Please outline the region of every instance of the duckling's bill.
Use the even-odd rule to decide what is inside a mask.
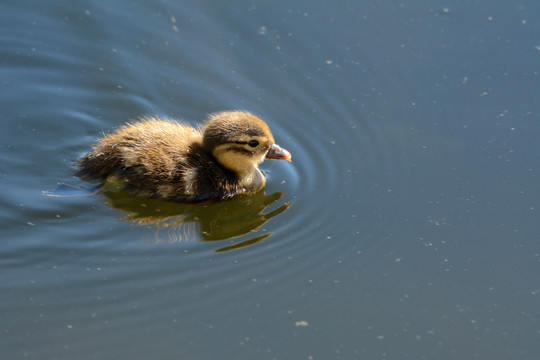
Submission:
[[[291,154],[285,149],[276,144],[273,144],[268,151],[265,158],[267,159],[284,160],[291,162]]]

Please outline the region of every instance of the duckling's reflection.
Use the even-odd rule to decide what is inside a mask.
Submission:
[[[267,221],[289,208],[290,203],[286,203],[271,211],[264,214],[264,210],[283,196],[282,192],[266,195],[263,189],[250,196],[234,200],[212,203],[198,203],[194,204],[167,202],[155,199],[149,199],[128,193],[115,191],[104,191],[108,203],[114,208],[130,214],[122,219],[142,225],[156,225],[158,230],[155,241],[162,242],[163,230],[167,230],[167,241],[176,242],[194,238],[201,238],[206,241],[222,240],[240,237],[262,227]],[[215,251],[224,251],[236,249],[256,243],[269,237],[273,233],[266,233],[219,249]]]

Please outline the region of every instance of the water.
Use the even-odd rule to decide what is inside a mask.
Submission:
[[[1,198],[0,304],[3,359],[283,359],[426,358],[535,359],[540,349],[539,294],[539,206],[539,25],[534,16],[540,9],[535,2],[475,1],[395,3],[367,3],[202,1],[178,3],[169,1],[73,2],[4,1],[0,6],[1,32],[0,180]],[[265,192],[243,201],[203,206],[165,203],[111,191],[85,196],[54,198],[41,195],[61,181],[74,186],[91,186],[71,176],[73,162],[87,151],[94,138],[138,116],[153,114],[178,118],[196,124],[212,111],[247,109],[267,119],[277,143],[291,151],[294,163],[266,161],[263,166],[268,178]]]

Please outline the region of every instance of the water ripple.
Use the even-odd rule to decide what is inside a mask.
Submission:
[[[52,57],[36,71],[49,74],[49,83],[63,85],[55,94],[68,104],[58,113],[57,126],[42,121],[40,112],[48,109],[49,99],[41,96],[40,107],[28,109],[30,120],[25,123],[59,141],[47,141],[33,149],[48,156],[47,175],[39,178],[49,183],[35,184],[27,191],[23,218],[10,217],[10,222],[32,223],[23,235],[50,231],[55,234],[54,245],[41,243],[39,237],[13,246],[11,253],[18,256],[39,249],[39,261],[53,263],[59,254],[65,274],[86,274],[87,269],[102,269],[99,278],[92,273],[87,278],[67,277],[56,282],[43,278],[43,290],[49,286],[80,289],[87,285],[104,294],[114,293],[119,284],[127,284],[116,298],[116,304],[135,298],[165,308],[179,307],[177,314],[198,313],[231,296],[257,296],[257,289],[270,284],[278,287],[300,277],[312,279],[356,255],[377,241],[382,228],[390,229],[394,226],[387,214],[394,192],[407,185],[407,160],[400,155],[404,145],[395,134],[401,129],[384,127],[389,124],[366,103],[376,96],[369,86],[357,86],[363,79],[362,71],[355,69],[356,77],[333,76],[341,69],[322,57],[286,58],[282,50],[300,48],[302,54],[308,54],[318,38],[281,37],[259,34],[265,19],[244,17],[236,22],[224,21],[214,13],[207,43],[193,42],[192,32],[183,37],[173,30],[172,24],[130,29],[142,32],[135,36],[128,36],[109,27],[96,26],[95,33],[81,34],[78,53]],[[268,178],[266,190],[270,197],[277,193],[276,202],[260,213],[250,230],[229,240],[161,242],[155,240],[157,231],[178,239],[200,240],[190,228],[161,227],[142,222],[117,221],[125,216],[105,205],[114,202],[149,208],[149,202],[100,196],[63,201],[59,199],[35,200],[35,196],[71,174],[68,163],[89,145],[89,139],[117,126],[130,118],[148,113],[157,113],[194,121],[213,111],[243,109],[254,112],[268,121],[277,143],[292,152],[293,163],[266,161],[262,167]],[[187,6],[175,16],[175,24],[200,30],[192,20],[198,11]],[[32,264],[37,258],[31,256],[12,263],[7,256],[2,259],[11,268]],[[52,93],[53,87],[37,83],[28,87],[38,95]],[[129,309],[107,307],[109,316],[129,317]],[[14,192],[5,196],[6,209],[24,195]],[[11,163],[35,164],[32,155],[16,157]],[[346,57],[342,49],[333,49],[332,57]],[[238,208],[245,207],[241,202],[230,208],[247,218]],[[122,16],[124,9],[112,9],[112,16]],[[282,293],[265,292],[278,301]],[[15,173],[12,165],[4,165],[6,173]],[[170,207],[152,203],[156,211]],[[181,214],[198,214],[192,207]],[[89,10],[90,15],[103,10],[99,7]],[[247,32],[246,36],[236,37],[237,31]],[[94,37],[104,38],[104,44],[95,41]],[[39,170],[30,169],[28,179]],[[73,81],[75,73],[84,81]],[[278,209],[283,212],[266,218]],[[263,195],[260,203],[269,205]],[[73,302],[86,300],[74,297]],[[95,44],[86,50],[85,44]],[[251,244],[240,248],[237,244]]]

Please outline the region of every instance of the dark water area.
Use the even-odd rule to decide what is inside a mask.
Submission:
[[[329,2],[161,1],[5,1],[0,4],[0,123],[0,224],[0,343],[4,359],[537,359],[540,352],[540,36],[540,3],[532,1]],[[101,134],[145,114],[166,116],[197,124],[210,113],[230,109],[250,110],[268,121],[277,143],[291,151],[294,162],[266,161],[261,167],[268,177],[265,191],[248,198],[217,204],[178,204],[143,198],[110,189],[80,196],[54,197],[42,195],[61,181],[75,187],[93,186],[73,176],[73,164]]]

